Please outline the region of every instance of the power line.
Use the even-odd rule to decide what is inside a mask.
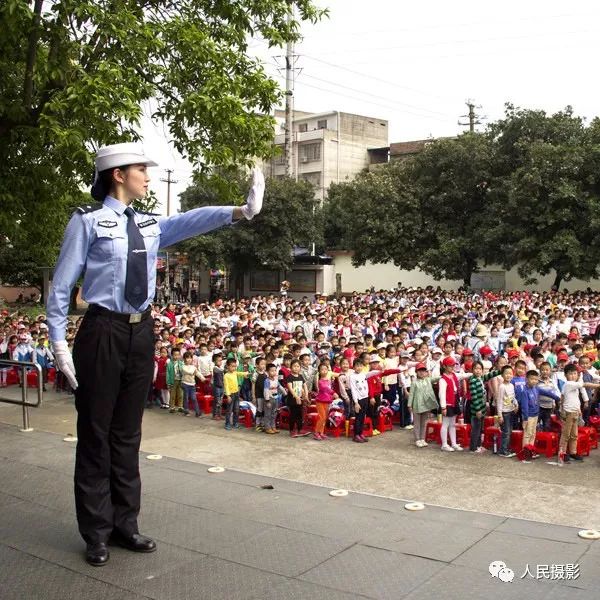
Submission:
[[[442,100],[446,100],[450,98],[449,96],[444,97],[428,92],[427,92],[399,84],[398,83],[381,78],[346,67],[305,54],[301,55],[309,59],[356,75],[377,81],[404,90],[410,91]]]
[[[361,54],[375,52],[379,53],[384,51],[408,49],[414,48],[417,49],[450,45],[460,45],[495,42],[498,41],[511,41],[523,39],[528,39],[550,36],[555,36],[580,35],[583,33],[590,33],[594,34],[596,32],[589,30],[578,30],[580,31],[560,32],[550,31],[512,36],[504,36],[492,38],[466,39],[443,40],[432,42],[417,42],[413,44],[395,45],[379,47],[358,48],[321,52],[321,54],[326,55],[348,54],[361,53]]]
[[[427,118],[443,122],[447,122],[447,120],[440,117],[436,117],[435,115],[426,115],[417,113],[407,109],[401,109],[395,106],[391,106],[388,104],[383,104],[379,102],[368,100],[333,90],[313,85],[303,81],[296,82],[302,86],[307,87],[332,94],[343,98],[352,99],[362,102],[368,102],[372,105],[377,106],[400,113],[410,114],[422,118]]]
[[[489,18],[473,21],[465,23],[448,23],[433,25],[414,25],[409,28],[402,28],[371,30],[364,30],[344,31],[344,37],[373,34],[393,33],[394,34],[406,32],[414,33],[416,31],[441,29],[467,27],[472,27],[483,24],[489,25]],[[538,22],[546,20],[576,18],[578,21],[587,16],[592,17],[597,17],[597,13],[579,14],[546,15],[534,15],[527,17],[504,19],[506,20],[494,20],[495,25],[506,23],[512,24],[516,23],[533,21]],[[319,37],[319,34],[312,34],[302,35],[302,39],[310,39]]]
[[[354,88],[329,80],[322,79],[318,77],[305,73],[304,76],[319,81],[333,85],[356,92],[373,97],[377,98],[381,98],[381,95],[377,95]],[[452,116],[448,113],[445,113],[406,103],[395,100],[393,100],[393,103],[425,112],[439,115],[449,117],[447,116]]]

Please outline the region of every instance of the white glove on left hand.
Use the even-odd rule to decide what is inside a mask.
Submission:
[[[73,390],[76,390],[78,386],[72,355],[69,349],[66,341],[62,340],[53,342],[54,355],[56,364],[58,368],[66,377]]]
[[[248,195],[245,205],[241,207],[241,211],[245,218],[249,220],[251,219],[260,212],[262,208],[265,185],[264,175],[259,168],[253,168],[253,179],[252,186]]]

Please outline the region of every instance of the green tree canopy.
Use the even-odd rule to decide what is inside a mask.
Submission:
[[[182,242],[178,247],[188,254],[193,261],[212,267],[227,268],[230,272],[239,294],[241,290],[241,276],[246,272],[253,269],[289,270],[293,264],[293,248],[298,247],[309,247],[314,243],[318,246],[323,243],[319,201],[315,199],[313,187],[308,182],[285,179],[267,179],[262,212],[250,221],[243,221],[228,227]],[[190,187],[181,194],[181,207],[183,211],[202,206],[231,204],[235,198],[225,192],[223,186],[223,177],[215,177]],[[242,199],[249,186],[242,174],[230,172],[226,177],[237,189],[237,198]]]
[[[362,173],[353,181],[331,187],[327,208],[327,238],[354,251],[353,263],[357,265],[373,262],[391,262],[403,269],[419,268],[437,278],[458,279],[468,284],[485,248],[482,237],[482,227],[486,219],[488,187],[491,175],[492,153],[488,138],[481,134],[465,134],[456,139],[432,141],[414,160],[400,163],[391,163],[371,172]]]
[[[153,107],[153,118],[165,123],[175,147],[201,171],[215,165],[242,164],[252,157],[268,155],[272,148],[273,120],[268,114],[281,97],[276,83],[267,76],[260,62],[247,51],[250,38],[260,35],[269,46],[278,46],[298,36],[299,21],[317,21],[324,13],[308,0],[239,0],[235,2],[199,0],[57,0],[53,2],[5,0],[0,5],[0,206],[0,240],[9,240],[14,247],[27,248],[33,262],[52,263],[71,206],[82,200],[81,186],[90,184],[93,172],[92,153],[99,145],[136,139],[144,105]],[[293,5],[298,17],[288,22],[288,12]],[[2,264],[0,277],[7,277]]]
[[[561,282],[575,277],[586,280],[598,276],[600,260],[600,197],[600,127],[597,120],[588,128],[582,118],[575,116],[570,107],[550,116],[543,111],[518,109],[508,105],[505,118],[493,124],[490,129],[496,148],[492,238],[491,244],[499,262],[508,268],[519,264],[519,274],[529,282],[535,282],[537,274],[555,273],[554,286],[559,287]]]

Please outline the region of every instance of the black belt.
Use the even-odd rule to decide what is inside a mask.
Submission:
[[[90,304],[87,313],[101,315],[105,315],[117,320],[130,324],[140,323],[150,317],[151,313],[151,309],[149,306],[144,312],[138,313],[122,313],[110,310],[95,304]]]

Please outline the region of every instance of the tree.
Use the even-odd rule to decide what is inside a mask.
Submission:
[[[535,283],[537,274],[556,273],[553,285],[557,290],[562,281],[575,277],[586,280],[598,276],[600,260],[600,220],[598,213],[600,194],[600,127],[597,120],[588,128],[582,118],[574,116],[571,107],[550,116],[543,111],[519,109],[507,104],[505,118],[493,124],[490,130],[497,148],[494,212],[492,239],[501,263],[508,269],[518,264],[519,274],[529,283]]]
[[[198,0],[102,0],[57,0],[48,4],[41,1],[4,0],[0,6],[0,205],[0,238],[17,247],[24,239],[33,262],[53,262],[64,226],[72,207],[86,198],[80,190],[92,182],[92,151],[100,145],[136,139],[144,106],[152,109],[152,118],[165,124],[176,148],[202,172],[215,165],[243,164],[251,157],[268,155],[272,148],[273,120],[268,114],[281,97],[277,84],[267,76],[260,62],[248,52],[248,41],[254,36],[261,36],[269,46],[279,46],[298,36],[299,21],[316,21],[325,13],[307,0],[240,0],[233,2]],[[288,21],[289,8],[295,7],[299,18]],[[2,264],[0,277],[7,275]]]
[[[355,265],[365,264],[366,260],[377,263],[391,261],[400,268],[411,270],[417,267],[439,279],[460,279],[468,286],[484,250],[482,227],[486,220],[487,199],[492,163],[492,148],[486,135],[467,133],[456,139],[444,139],[432,142],[411,161],[389,164],[373,172],[362,173],[353,181],[330,187],[326,233],[330,242],[339,239],[346,248],[354,251],[353,261]]]
[[[195,262],[209,266],[229,269],[238,296],[241,292],[244,273],[254,269],[290,270],[293,264],[293,248],[322,243],[322,223],[318,201],[314,196],[314,189],[308,182],[286,179],[267,179],[262,212],[248,222],[244,222],[184,241],[179,246]],[[227,205],[240,202],[248,188],[248,183],[240,172],[229,172],[225,177],[232,185],[223,187],[224,175],[191,186],[181,194],[181,209],[188,210],[199,206],[216,205]],[[237,194],[228,194],[226,190],[237,189]]]

